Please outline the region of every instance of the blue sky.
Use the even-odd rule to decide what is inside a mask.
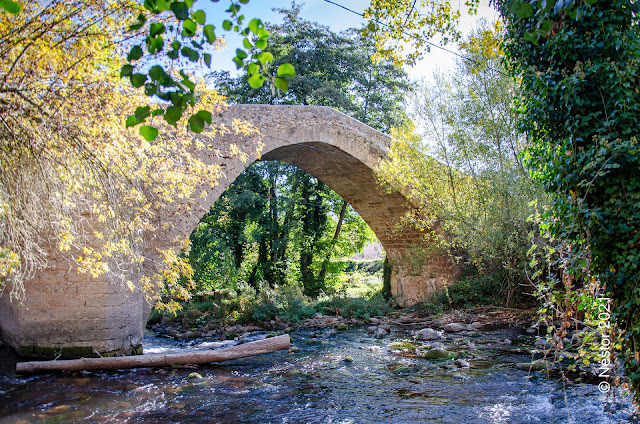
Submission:
[[[307,0],[297,2],[303,4],[302,17],[328,26],[334,31],[339,31],[352,27],[360,27],[366,22],[356,15],[322,0]],[[426,55],[424,59],[415,66],[406,70],[411,77],[417,79],[425,77],[429,78],[435,69],[445,70],[454,66],[455,58],[452,54],[434,48]],[[251,0],[248,4],[241,6],[241,11],[247,19],[257,17],[266,22],[281,22],[280,15],[272,11],[273,8],[290,8],[291,0]],[[229,36],[228,45],[233,48],[216,55],[212,64],[212,69],[235,71],[235,66],[231,60],[234,55],[235,48],[241,44],[241,38]],[[207,20],[219,28],[227,3],[223,1],[215,4],[205,0],[200,0],[195,7],[202,7],[207,13]],[[466,33],[473,28],[480,16],[492,21],[497,17],[497,13],[492,9],[488,7],[488,1],[483,0],[479,15],[474,17],[463,16],[461,20],[461,30]],[[369,4],[371,0],[333,0],[337,3],[342,4],[358,12],[362,12]],[[451,45],[446,47],[457,52],[456,45]],[[225,32],[220,29],[216,34],[221,35]]]

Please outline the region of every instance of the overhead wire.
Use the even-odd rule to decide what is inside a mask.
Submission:
[[[486,67],[486,68],[503,75],[508,76],[508,73],[505,72],[491,66],[485,64],[481,64],[478,60],[465,56],[459,53],[434,43],[427,40],[422,41],[431,47],[433,47],[441,50],[456,56],[464,60],[472,62],[478,65],[482,65]],[[323,0],[326,2],[333,5],[341,8],[351,13],[359,16],[367,20],[363,13],[358,12],[343,5],[335,2],[331,0]],[[372,21],[387,28],[391,26],[387,24],[376,19],[372,20]],[[406,31],[402,30],[401,32],[406,35],[413,38],[415,36]]]
[[[351,155],[326,149],[321,148],[317,146],[313,146],[307,143],[294,143],[289,145],[295,145],[335,155],[344,157],[361,162],[361,160]],[[451,50],[428,41],[425,41],[426,44],[454,55],[464,60],[473,62],[479,64],[477,60],[465,56]],[[364,18],[364,14],[356,11],[345,6],[330,0],[323,0],[326,2],[339,7],[349,12]],[[361,211],[357,211],[353,210],[360,215],[374,215],[397,216],[404,216],[407,214],[395,214]],[[302,204],[329,209],[325,205],[296,201],[295,204]],[[286,140],[272,135],[264,135],[266,137],[289,143],[290,140]],[[429,156],[420,150],[416,151],[425,159],[430,158],[428,159],[438,160]],[[507,74],[497,69],[487,65],[487,68],[504,75],[508,75]],[[416,1],[414,1],[411,9],[407,15],[407,19],[408,19],[415,6]],[[388,28],[388,25],[378,20],[373,20],[377,23]],[[292,200],[284,196],[280,196],[279,199],[284,198],[282,199]],[[413,36],[405,31],[401,31],[406,35]]]

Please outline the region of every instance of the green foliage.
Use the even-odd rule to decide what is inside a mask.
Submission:
[[[391,307],[382,297],[379,292],[371,291],[365,294],[354,296],[343,292],[331,295],[324,295],[314,301],[305,296],[299,284],[289,284],[273,287],[264,282],[256,289],[247,285],[239,284],[238,289],[230,292],[202,292],[194,296],[188,303],[184,303],[176,315],[168,315],[164,312],[153,310],[148,323],[160,322],[163,316],[181,323],[186,327],[211,324],[221,324],[237,322],[262,322],[276,319],[288,322],[297,323],[319,312],[329,315],[339,315],[347,317],[367,318],[382,315],[391,311]]]
[[[12,14],[19,14],[22,9],[19,3],[9,0],[0,0],[0,9]]]
[[[345,294],[337,294],[318,299],[316,307],[318,310],[327,315],[339,315],[343,317],[369,318],[386,314],[392,310],[388,303],[379,292],[368,296],[353,297]]]
[[[384,260],[380,259],[375,259],[371,260],[350,260],[345,262],[344,267],[344,272],[350,272],[361,271],[369,274],[373,274],[378,272],[383,269],[384,264]]]
[[[243,282],[259,290],[259,282],[264,280],[272,287],[301,283],[306,295],[316,295],[331,288],[336,282],[335,275],[343,270],[344,264],[336,259],[357,253],[374,236],[360,217],[350,208],[346,208],[342,218],[341,230],[335,239],[342,200],[319,181],[293,166],[277,162],[258,162],[247,168],[222,195],[192,234],[189,261],[194,269],[194,279],[201,289],[237,288]],[[326,258],[325,263],[317,258]]]
[[[341,33],[334,33],[329,28],[300,18],[301,6],[294,3],[290,9],[278,9],[285,19],[281,25],[265,24],[270,33],[270,45],[267,52],[273,56],[272,65],[289,77],[289,90],[285,93],[279,93],[267,87],[247,88],[247,76],[233,78],[227,73],[212,73],[220,92],[226,96],[230,102],[244,104],[250,103],[271,104],[321,105],[335,108],[381,131],[385,131],[404,122],[406,118],[403,106],[404,94],[410,88],[406,72],[389,61],[371,62],[371,57],[375,52],[375,46],[358,31],[352,29]],[[296,69],[296,76],[290,75],[291,65]]]
[[[540,2],[530,2],[532,12],[521,11],[513,15],[521,2],[496,1],[507,21],[508,34],[504,46],[509,64],[521,82],[522,92],[519,108],[522,113],[521,129],[526,132],[531,144],[525,159],[534,176],[551,196],[551,203],[544,218],[544,227],[554,239],[565,241],[561,274],[557,279],[569,293],[591,285],[604,286],[613,303],[613,320],[619,329],[623,350],[621,356],[637,400],[640,400],[640,356],[638,348],[640,337],[639,291],[640,273],[640,148],[636,137],[640,122],[640,28],[638,20],[638,3],[620,0],[560,2],[544,8]],[[583,290],[584,298],[593,295],[598,290]],[[570,295],[561,300],[570,303],[577,300]]]
[[[375,38],[377,53],[376,57],[391,58],[399,63],[406,63],[413,66],[425,53],[429,51],[435,37],[444,45],[451,41],[457,41],[461,39],[461,34],[458,28],[460,13],[460,2],[453,2],[449,0],[423,0],[419,2],[408,0],[371,0],[370,5],[365,11],[364,17],[370,19],[368,26],[363,30],[364,34]],[[469,14],[475,14],[480,0],[468,0],[464,3],[468,8]],[[406,54],[405,49],[410,50]]]
[[[447,288],[446,292],[440,293],[436,296],[436,301],[455,309],[473,307],[492,304],[503,304],[505,298],[504,285],[497,275],[477,275],[463,278]]]
[[[316,311],[307,298],[303,294],[300,286],[292,284],[281,286],[272,289],[267,286],[263,286],[255,298],[243,312],[244,319],[250,321],[265,321],[277,318],[296,323],[303,319],[308,318],[314,315]]]
[[[133,87],[143,89],[145,95],[160,103],[160,107],[154,111],[154,116],[161,115],[169,125],[176,126],[185,111],[196,103],[198,95],[195,84],[187,72],[189,64],[203,63],[210,68],[212,59],[211,50],[219,41],[214,25],[206,23],[206,15],[203,10],[195,9],[195,1],[165,0],[145,0],[136,21],[128,26],[134,41],[126,57],[127,63],[122,66],[120,73],[122,78],[128,78]],[[245,16],[240,13],[242,1],[228,0],[229,7],[225,12],[229,18],[222,21],[222,28],[226,31],[233,31],[244,36],[242,43],[244,48],[237,48],[233,60],[238,69],[244,68],[250,87],[262,87],[265,81],[270,81],[281,90],[286,91],[289,78],[296,74],[292,65],[282,64],[278,69],[276,75],[270,76],[269,65],[272,59],[263,51],[267,46],[269,34],[260,19],[251,19],[245,27]],[[189,129],[197,134],[203,131],[205,122],[210,124],[211,118],[207,119],[198,112],[188,117]],[[126,126],[136,125],[146,121],[148,113],[130,115]],[[142,126],[139,131],[148,140],[156,139],[157,131],[151,131],[148,126]],[[13,2],[5,0],[0,6],[7,11],[10,6]]]
[[[236,282],[244,281],[256,289],[260,280],[266,280],[272,287],[300,282],[306,295],[313,297],[333,289],[339,282],[337,276],[345,266],[337,259],[355,254],[374,236],[364,221],[335,193],[319,181],[296,168],[286,164],[266,163],[252,165],[246,172],[255,175],[257,179],[241,176],[216,204],[206,220],[210,232],[221,241],[217,246],[224,246],[232,252],[238,272],[231,273]],[[283,25],[267,25],[273,42],[264,53],[281,76],[289,78],[288,91],[284,94],[268,87],[254,87],[247,74],[233,79],[226,73],[212,74],[220,91],[230,102],[244,103],[309,104],[331,106],[383,131],[406,120],[402,104],[403,91],[408,88],[406,72],[388,62],[373,64],[369,61],[374,48],[355,31],[337,34],[322,26],[300,18],[300,7],[294,4],[290,10],[279,10],[285,16]],[[198,269],[216,268],[205,263],[212,255],[207,253],[196,258],[208,243],[205,239],[198,240],[204,233],[200,232],[191,239],[195,252],[192,258],[198,276]],[[264,201],[243,203],[251,192]],[[246,212],[253,209],[251,217]]]
[[[534,227],[527,220],[533,211],[529,203],[539,195],[522,164],[519,156],[524,147],[524,138],[517,135],[516,116],[512,109],[512,97],[516,90],[515,84],[505,72],[486,72],[487,68],[500,68],[500,26],[491,27],[485,23],[462,44],[474,61],[458,61],[457,72],[447,75],[435,74],[433,83],[423,82],[415,91],[413,97],[415,113],[413,117],[424,131],[421,137],[413,133],[414,128],[410,126],[399,128],[392,133],[393,139],[389,159],[380,166],[379,177],[390,185],[410,188],[412,197],[420,200],[419,210],[406,221],[424,231],[427,244],[444,249],[461,264],[468,264],[479,274],[501,282],[502,303],[513,303],[528,280],[526,273],[528,234]]]

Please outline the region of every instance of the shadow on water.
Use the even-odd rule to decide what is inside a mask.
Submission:
[[[17,358],[6,349],[1,349],[0,382],[0,423],[175,423],[456,423],[563,423],[598,424],[610,422],[632,422],[629,397],[606,398],[594,384],[570,384],[562,391],[563,383],[549,379],[541,373],[515,369],[513,363],[531,361],[531,354],[500,350],[498,341],[511,338],[516,346],[522,338],[517,331],[506,329],[480,332],[474,335],[450,335],[441,341],[449,350],[470,360],[471,368],[456,368],[450,360],[427,360],[411,354],[411,350],[397,347],[411,344],[411,335],[400,330],[387,339],[376,340],[363,329],[352,329],[343,332],[300,330],[292,334],[298,352],[280,352],[207,366],[166,369],[141,369],[112,372],[59,373],[24,377],[12,372]],[[218,346],[222,343],[189,345],[149,335],[145,341],[145,350],[150,352]],[[478,347],[472,351],[468,349],[470,340]],[[264,337],[264,333],[255,333],[252,338]]]

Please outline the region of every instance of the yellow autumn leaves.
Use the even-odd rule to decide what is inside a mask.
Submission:
[[[148,100],[120,81],[119,72],[126,43],[125,28],[137,15],[139,6],[133,1],[54,0],[46,3],[27,2],[19,15],[0,14],[0,206],[0,290],[8,290],[20,300],[25,294],[24,281],[45,266],[48,258],[65,255],[78,270],[94,278],[107,275],[137,288],[143,273],[145,238],[155,231],[167,231],[166,223],[158,222],[157,211],[177,202],[190,206],[189,199],[200,195],[215,184],[222,171],[213,159],[222,152],[246,160],[248,154],[236,146],[222,148],[217,141],[218,135],[232,131],[252,137],[258,136],[252,127],[240,124],[231,128],[213,124],[195,139],[186,129],[186,122],[179,123],[178,128],[164,127],[159,138],[150,143],[143,139],[136,129],[125,130],[124,119]],[[164,264],[152,268],[160,277],[145,276],[158,281],[175,281],[176,272],[189,278],[188,266],[177,257],[175,251],[161,254]],[[225,106],[223,99],[200,83],[201,97],[193,109],[220,113]],[[154,284],[152,295],[157,293],[159,284]],[[262,147],[256,140],[255,149]]]

